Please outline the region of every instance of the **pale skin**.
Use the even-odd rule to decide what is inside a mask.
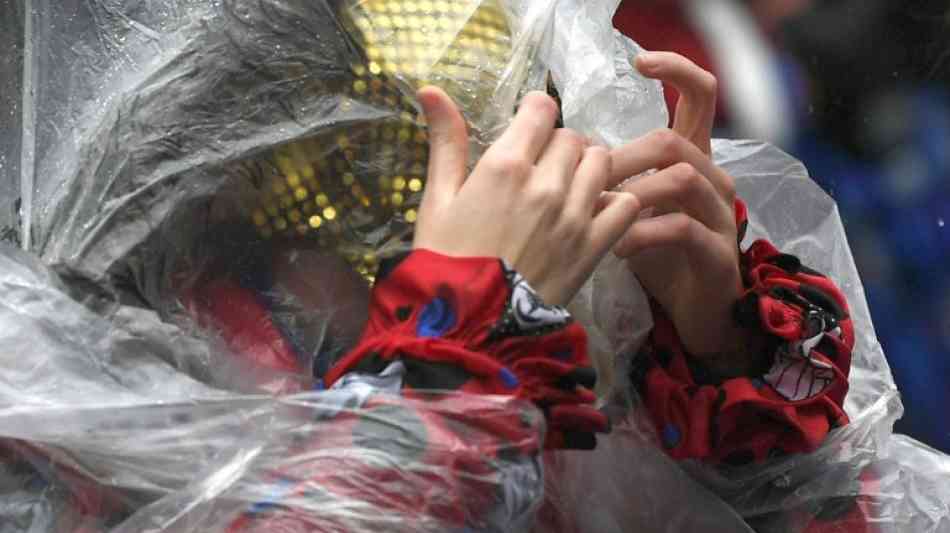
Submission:
[[[674,322],[687,351],[724,376],[746,374],[753,365],[762,341],[735,325],[731,310],[742,291],[733,203],[736,195],[732,178],[710,160],[710,140],[716,101],[716,78],[687,59],[674,53],[655,52],[639,56],[635,65],[644,75],[670,83],[681,92],[673,128],[651,133],[613,150],[591,145],[585,137],[569,129],[555,129],[556,103],[544,93],[526,94],[510,127],[479,161],[470,175],[467,171],[468,137],[464,120],[452,100],[437,87],[424,87],[417,95],[430,127],[430,160],[427,185],[417,221],[414,246],[453,256],[483,256],[503,258],[524,276],[549,304],[567,304],[607,252],[615,251]],[[626,180],[651,169],[657,171],[635,180]],[[638,217],[642,209],[651,208],[651,217]]]

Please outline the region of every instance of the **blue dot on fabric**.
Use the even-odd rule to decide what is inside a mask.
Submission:
[[[442,298],[436,298],[427,304],[422,311],[419,317],[416,330],[417,336],[429,338],[442,336],[455,325],[456,319],[456,315],[450,304]]]
[[[504,384],[508,389],[514,389],[518,387],[520,383],[517,377],[512,371],[507,368],[502,368],[500,372],[499,371],[499,376]]]
[[[672,424],[668,424],[662,431],[662,438],[665,446],[670,449],[676,448],[679,444],[681,440],[681,433],[678,427]]]

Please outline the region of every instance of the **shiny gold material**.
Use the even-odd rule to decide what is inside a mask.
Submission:
[[[262,165],[262,177],[256,186],[260,194],[247,213],[262,238],[298,235],[340,251],[356,271],[372,282],[379,263],[378,251],[364,243],[366,231],[376,231],[390,220],[400,221],[392,230],[417,222],[420,193],[424,190],[428,157],[426,122],[413,97],[413,90],[433,82],[447,91],[472,119],[486,112],[506,69],[512,41],[500,0],[480,0],[474,3],[460,0],[339,0],[341,21],[360,51],[353,55],[345,73],[348,79],[328,81],[326,87],[339,99],[337,111],[345,117],[363,107],[392,114],[374,121],[356,121],[274,149],[270,165]]]

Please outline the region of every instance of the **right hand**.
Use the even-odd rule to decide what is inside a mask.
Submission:
[[[611,175],[611,158],[606,148],[591,146],[583,136],[569,129],[556,129],[557,105],[549,96],[535,91],[525,96],[511,125],[480,159],[471,175],[467,176],[468,137],[465,122],[452,100],[438,87],[425,87],[416,94],[428,121],[430,141],[428,180],[416,225],[414,248],[425,248],[448,256],[499,256],[521,274],[548,304],[561,305],[568,303],[602,258],[635,222],[640,206],[633,193],[603,192]]]

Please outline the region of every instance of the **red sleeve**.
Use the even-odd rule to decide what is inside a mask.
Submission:
[[[849,423],[843,405],[855,336],[844,295],[828,278],[802,265],[797,258],[780,252],[763,240],[754,242],[741,256],[745,293],[735,307],[735,318],[743,327],[759,329],[766,336],[769,348],[762,355],[762,374],[719,380],[686,353],[670,320],[654,305],[655,327],[635,365],[632,377],[649,410],[665,448],[672,457],[738,465],[763,461],[770,457],[816,450],[831,429]],[[747,224],[746,207],[737,199],[736,214],[741,243]]]
[[[596,399],[591,390],[597,378],[588,360],[586,332],[563,308],[545,305],[524,279],[497,258],[452,258],[427,250],[415,250],[395,265],[382,269],[373,292],[368,323],[358,346],[334,366],[324,379],[328,387],[350,372],[376,373],[396,359],[404,363],[407,370],[404,389],[459,390],[471,393],[511,395],[532,401],[544,411],[550,429],[546,444],[554,447],[593,448],[593,433],[606,430],[607,418],[591,406]]]

